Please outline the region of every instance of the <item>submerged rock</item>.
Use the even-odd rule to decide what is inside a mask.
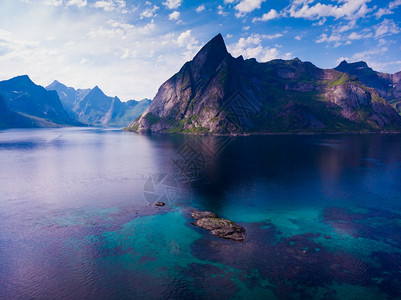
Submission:
[[[218,218],[216,214],[206,211],[200,211],[196,210],[190,215],[197,221],[193,223],[196,226],[209,230],[213,235],[224,238],[229,239],[236,241],[244,241],[246,236],[245,235],[245,229],[241,226],[236,224],[232,221],[227,219]]]

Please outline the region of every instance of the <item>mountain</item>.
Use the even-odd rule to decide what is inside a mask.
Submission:
[[[28,76],[24,75],[0,82],[0,95],[2,96],[4,113],[3,120],[5,127],[53,127],[68,125],[78,126],[83,125],[73,119],[65,112],[57,93],[48,91],[41,86],[34,84]],[[7,114],[7,122],[8,126],[5,123],[6,118],[4,114]]]
[[[74,111],[74,107],[82,101],[85,97],[91,90],[92,89],[79,89],[75,90],[74,88],[65,86],[65,85],[56,80],[48,86],[46,88],[47,90],[52,91],[56,91],[62,103],[64,108],[71,116],[76,117],[77,117],[76,113]]]
[[[138,102],[138,101],[131,100],[127,102],[121,102],[118,97],[109,97],[97,86],[92,89],[75,89],[64,85],[57,81],[55,81],[45,89],[56,91],[68,113],[73,117],[86,124],[98,126],[125,126],[143,113],[150,104],[150,100],[146,99]]]
[[[203,47],[192,61],[185,63],[181,70],[161,85],[157,94],[146,111],[125,129],[140,132],[211,134],[234,134],[288,132],[346,132],[401,131],[401,118],[391,105],[372,88],[363,84],[354,76],[332,69],[321,69],[308,62],[303,62],[296,58],[292,60],[275,60],[265,63],[260,63],[253,59],[244,60],[242,56],[235,58],[228,53],[222,36],[219,34]]]
[[[373,88],[378,92],[380,96],[389,101],[397,111],[401,114],[401,72],[396,73],[392,74],[383,73],[375,71],[371,68],[364,62],[360,62],[350,63],[344,60],[338,65],[335,69],[339,71],[348,73],[348,74],[356,76],[362,83],[369,87]]]
[[[119,110],[114,110],[110,120],[108,123],[109,126],[126,126],[132,122],[132,121],[138,117],[150,106],[151,100],[147,99],[144,99],[139,101],[131,100],[124,102],[119,102],[120,108]]]
[[[0,94],[0,129],[11,128],[26,128],[49,127],[60,127],[60,125],[51,122],[44,119],[32,116],[25,115],[21,113],[14,112],[9,110],[6,105],[2,96]]]

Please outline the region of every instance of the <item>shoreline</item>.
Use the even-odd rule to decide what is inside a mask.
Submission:
[[[223,134],[218,134],[210,133],[206,134],[202,133],[183,133],[177,132],[173,133],[161,132],[140,132],[128,130],[123,127],[122,131],[134,133],[140,135],[157,135],[176,136],[180,135],[191,136],[211,136],[209,137],[222,136],[234,137],[245,136],[262,136],[285,135],[343,135],[377,135],[375,134],[384,135],[401,135],[401,131],[388,131],[366,132],[362,131],[356,132],[272,132],[250,133]]]

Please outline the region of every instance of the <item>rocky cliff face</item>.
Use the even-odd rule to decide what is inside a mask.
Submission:
[[[377,93],[391,104],[401,115],[401,72],[393,74],[389,74],[385,73],[377,72],[372,69],[364,62],[347,63],[345,60],[338,65],[335,69],[339,71],[344,72],[357,77],[363,84],[369,87],[374,88]]]
[[[162,85],[148,109],[126,129],[140,132],[226,134],[284,132],[382,131],[387,130],[401,130],[401,118],[391,106],[373,89],[362,84],[357,78],[336,70],[322,70],[308,62],[302,62],[297,58],[289,61],[275,60],[265,63],[259,63],[254,59],[245,60],[241,57],[235,58],[228,53],[222,36],[218,35],[202,48],[192,61],[185,63],[181,70]]]

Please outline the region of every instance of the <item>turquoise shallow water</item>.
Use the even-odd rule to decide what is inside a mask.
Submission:
[[[173,136],[141,136],[116,130],[65,128],[61,129],[9,130],[0,132],[0,298],[11,299],[42,298],[135,299],[218,299],[396,299],[401,297],[401,135],[270,136],[225,138]],[[211,210],[244,226],[248,238],[242,243],[216,238],[208,232],[193,226],[190,214],[193,208]],[[158,199],[168,204],[161,209],[151,206]]]

